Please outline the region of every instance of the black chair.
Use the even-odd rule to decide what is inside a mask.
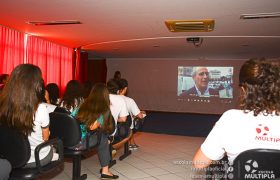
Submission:
[[[249,150],[245,151],[238,155],[238,156],[234,161],[232,168],[229,168],[228,173],[227,175],[229,180],[232,176],[235,179],[252,179],[257,177],[260,179],[275,179],[280,178],[280,150],[266,149],[251,149],[253,150]]]
[[[145,118],[141,119],[140,120],[137,116],[133,121],[133,127],[134,125],[133,132],[135,133],[139,131],[142,131],[142,129],[144,125]]]
[[[85,174],[81,175],[81,160],[85,155],[87,153],[95,148],[99,144],[100,140],[101,137],[99,132],[97,130],[97,138],[98,138],[96,146],[92,147],[89,147],[89,142],[88,144],[89,135],[87,138],[87,145],[86,149],[79,150],[75,150],[71,148],[76,145],[80,142],[81,138],[81,136],[80,123],[74,118],[68,114],[64,113],[52,112],[54,113],[50,113],[50,124],[51,138],[59,138],[63,141],[64,149],[64,153],[65,157],[69,157],[72,158],[73,164],[72,180],[85,179],[87,178],[87,174]]]
[[[54,112],[64,113],[69,114],[71,113],[65,108],[57,106],[54,110]]]
[[[237,156],[233,163],[233,165],[228,167],[227,170],[226,175],[224,179],[237,180],[248,179],[280,179],[280,150],[268,149],[251,149],[253,150],[248,150],[241,153]],[[213,176],[211,177],[217,177],[214,179],[222,179],[224,178],[217,178],[222,176],[220,176],[216,174],[212,174]]]
[[[63,156],[63,146],[62,141],[56,138],[56,139],[49,140],[41,144],[36,147],[35,152],[36,168],[24,168],[29,159],[31,154],[30,145],[27,136],[24,135],[11,128],[4,127],[0,126],[0,157],[8,160],[11,164],[13,169],[10,175],[10,179],[35,179],[43,176],[48,174],[52,172],[58,172],[58,170],[63,170],[64,157]],[[52,146],[56,147],[57,151],[59,154],[59,159],[51,162],[47,165],[41,166],[39,158],[39,151],[46,146]]]
[[[133,133],[131,129],[130,128],[132,121],[130,116],[128,116],[126,122],[118,122],[117,126],[117,130],[116,135],[117,139],[114,139],[117,141],[113,141],[112,146],[113,149],[120,149],[122,146],[124,149],[123,153],[119,158],[119,160],[123,160],[124,159],[131,154],[131,150],[129,150],[129,141],[132,136]]]

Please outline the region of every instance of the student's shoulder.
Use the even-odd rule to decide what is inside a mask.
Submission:
[[[109,97],[111,102],[114,103],[120,103],[124,102],[125,104],[125,99],[121,96],[120,95],[110,94],[110,96]]]
[[[43,102],[44,103],[40,103],[38,106],[37,111],[43,111],[47,110],[48,106],[48,104]]]
[[[243,110],[237,109],[231,109],[226,111],[222,114],[222,118],[230,119],[234,119],[238,120],[239,118],[244,116],[245,115],[246,115]]]
[[[123,96],[125,100],[130,102],[134,102],[135,101],[131,98],[127,96]]]

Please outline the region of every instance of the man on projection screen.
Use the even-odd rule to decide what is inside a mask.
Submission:
[[[192,75],[195,85],[191,88],[181,94],[180,97],[189,96],[209,97],[219,97],[219,91],[209,87],[208,85],[209,81],[209,73],[207,68],[205,67],[194,67]]]

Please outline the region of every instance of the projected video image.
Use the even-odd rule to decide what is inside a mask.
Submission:
[[[208,97],[229,98],[233,98],[233,87],[232,89],[233,81],[233,67],[209,67],[187,66],[178,66],[178,82],[177,95],[182,98],[187,97]]]

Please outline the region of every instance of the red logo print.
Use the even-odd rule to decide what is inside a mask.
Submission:
[[[270,129],[266,126],[264,126],[261,124],[260,123],[256,129],[256,131],[259,135],[260,134],[264,136],[266,136],[269,130]]]

